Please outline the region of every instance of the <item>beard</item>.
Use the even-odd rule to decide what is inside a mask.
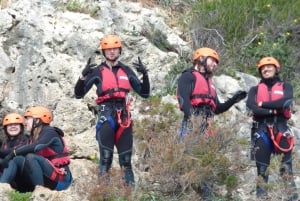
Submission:
[[[118,60],[119,56],[115,56],[117,57],[111,58],[105,57],[107,61],[114,62],[116,62]]]

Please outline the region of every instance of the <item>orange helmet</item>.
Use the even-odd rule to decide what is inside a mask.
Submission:
[[[214,50],[210,48],[204,47],[202,48],[200,48],[195,51],[193,57],[193,61],[197,60],[198,58],[202,56],[203,57],[211,57],[215,59],[216,59],[216,60],[219,64],[219,57],[218,53]]]
[[[270,64],[274,65],[277,69],[279,72],[280,68],[280,64],[279,63],[275,58],[271,57],[265,57],[263,58],[259,61],[257,65],[257,69],[260,70],[261,67],[265,65]]]
[[[8,125],[9,124],[20,124],[24,125],[24,119],[20,114],[14,113],[9,113],[11,114],[7,114],[3,119],[3,127]]]
[[[121,48],[122,46],[120,38],[116,35],[106,35],[108,36],[104,36],[101,42],[100,46],[101,50],[103,50],[113,48]]]
[[[24,117],[30,117],[37,118],[41,119],[42,122],[46,124],[50,124],[50,123],[52,120],[52,114],[49,109],[46,108],[41,106],[36,106],[28,108],[25,112]]]

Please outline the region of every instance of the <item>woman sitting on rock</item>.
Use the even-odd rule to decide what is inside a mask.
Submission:
[[[3,175],[0,180],[3,183],[10,183],[16,176],[15,168],[14,170],[17,156],[25,161],[24,171],[29,177],[34,186],[39,185],[44,186],[53,190],[65,190],[70,186],[73,180],[71,172],[69,168],[70,160],[68,154],[66,145],[63,139],[64,134],[62,130],[58,128],[49,125],[52,120],[52,114],[46,107],[31,107],[25,111],[26,125],[26,130],[31,133],[32,143],[27,145],[22,146],[15,149],[4,158],[0,163],[4,167],[9,166],[4,169]]]

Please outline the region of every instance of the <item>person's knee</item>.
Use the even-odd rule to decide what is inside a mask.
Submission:
[[[29,162],[35,160],[36,160],[36,157],[35,159],[36,155],[32,153],[28,153],[30,154],[27,154],[25,158],[27,159],[25,160]]]
[[[130,151],[129,151],[119,154],[119,160],[120,166],[129,167],[131,167],[131,158],[132,152]]]

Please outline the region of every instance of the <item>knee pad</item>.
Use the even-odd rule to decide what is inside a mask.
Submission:
[[[125,152],[121,154],[119,154],[119,163],[121,167],[126,167],[124,168],[130,167],[131,169],[131,158],[132,152],[130,151],[126,152]]]
[[[101,157],[100,155],[101,164],[105,165],[109,165],[109,167],[112,163],[113,157],[113,150],[106,148],[101,148],[100,151]]]
[[[265,182],[268,182],[268,174],[267,170],[268,166],[262,165],[257,165],[257,172],[258,176],[261,176]]]

